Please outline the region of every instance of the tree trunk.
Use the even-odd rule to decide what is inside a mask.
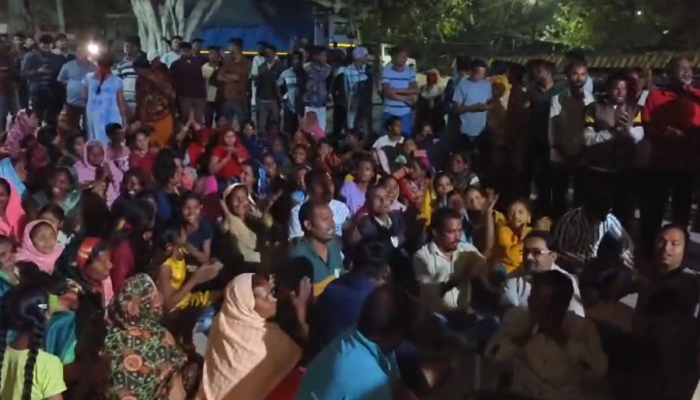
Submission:
[[[59,32],[64,33],[66,32],[66,23],[64,9],[64,1],[62,0],[56,0],[57,18],[58,25],[59,29]]]
[[[32,35],[34,31],[33,17],[29,0],[9,0],[8,9],[8,32],[12,34],[17,33],[23,33],[27,35]]]
[[[167,45],[164,39],[177,35],[183,36],[186,40],[190,40],[197,30],[211,19],[222,4],[223,0],[199,0],[189,15],[185,15],[184,0],[131,0],[132,8],[138,24],[138,33],[141,39],[142,50],[146,52],[157,51],[159,55],[167,52]]]

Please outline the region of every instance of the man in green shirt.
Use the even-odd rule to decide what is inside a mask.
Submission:
[[[313,270],[314,295],[318,296],[330,282],[340,276],[344,269],[341,245],[336,235],[335,225],[333,219],[333,214],[327,202],[310,200],[301,205],[299,213],[299,219],[304,235],[302,239],[292,248],[291,255],[292,259],[303,259],[310,264]]]

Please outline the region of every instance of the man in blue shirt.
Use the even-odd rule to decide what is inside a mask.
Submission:
[[[303,378],[296,400],[344,400],[348,399],[379,400],[402,398],[412,395],[400,379],[394,351],[406,338],[415,325],[418,313],[417,303],[404,290],[393,286],[384,286],[372,291],[362,307],[356,328],[352,328],[327,346],[323,350],[310,364]]]
[[[66,87],[66,110],[70,125],[74,128],[79,128],[84,115],[86,103],[86,98],[83,91],[83,80],[87,73],[95,71],[96,67],[89,62],[87,50],[85,44],[78,47],[77,58],[64,64],[58,76],[58,81]]]
[[[471,62],[468,75],[460,80],[455,89],[452,101],[455,113],[460,116],[460,131],[462,138],[467,138],[469,145],[473,148],[486,129],[487,117],[487,112],[490,107],[490,102],[492,98],[492,84],[485,78],[487,66],[483,60],[476,59]],[[463,141],[466,139],[459,139]]]
[[[408,58],[408,52],[404,49],[400,47],[394,47],[392,51],[392,62],[390,66],[384,67],[381,80],[381,93],[384,98],[384,114],[382,122],[382,126],[386,126],[386,122],[393,116],[401,117],[402,122],[404,136],[410,135],[413,130],[413,107],[416,97],[420,92],[417,84],[415,71],[411,69],[406,65]]]

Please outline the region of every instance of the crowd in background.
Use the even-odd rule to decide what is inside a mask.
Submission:
[[[610,75],[601,93],[595,95],[584,56],[570,53],[565,82],[555,82],[555,67],[542,59],[519,65],[457,57],[455,76],[444,86],[436,69],[427,71],[424,84],[408,64],[408,50],[395,46],[389,65],[377,65],[363,46],[350,49],[342,66],[329,64],[327,48],[302,47],[283,59],[266,43],[252,61],[243,55],[244,42],[232,38],[226,51],[173,36],[166,54],[144,54],[137,36],[124,41],[122,60],[79,46],[73,54],[64,36],[16,37],[0,45],[0,118],[9,117],[0,159],[0,398],[37,399],[363,400],[468,399],[689,399],[699,382],[698,313],[700,280],[688,255],[690,214],[698,168],[699,97],[687,59],[671,59],[665,89],[649,89],[639,68]],[[383,102],[379,127],[373,121],[375,91]]]

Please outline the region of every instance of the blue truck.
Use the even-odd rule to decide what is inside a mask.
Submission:
[[[354,47],[358,42],[357,35],[349,22],[331,10],[321,7],[317,3],[307,0],[229,0],[224,2],[214,17],[194,35],[204,41],[204,48],[216,45],[226,50],[230,38],[241,38],[244,42],[244,54],[249,55],[257,54],[259,42],[265,42],[275,46],[282,57],[299,45],[306,44],[333,46],[340,48]]]

